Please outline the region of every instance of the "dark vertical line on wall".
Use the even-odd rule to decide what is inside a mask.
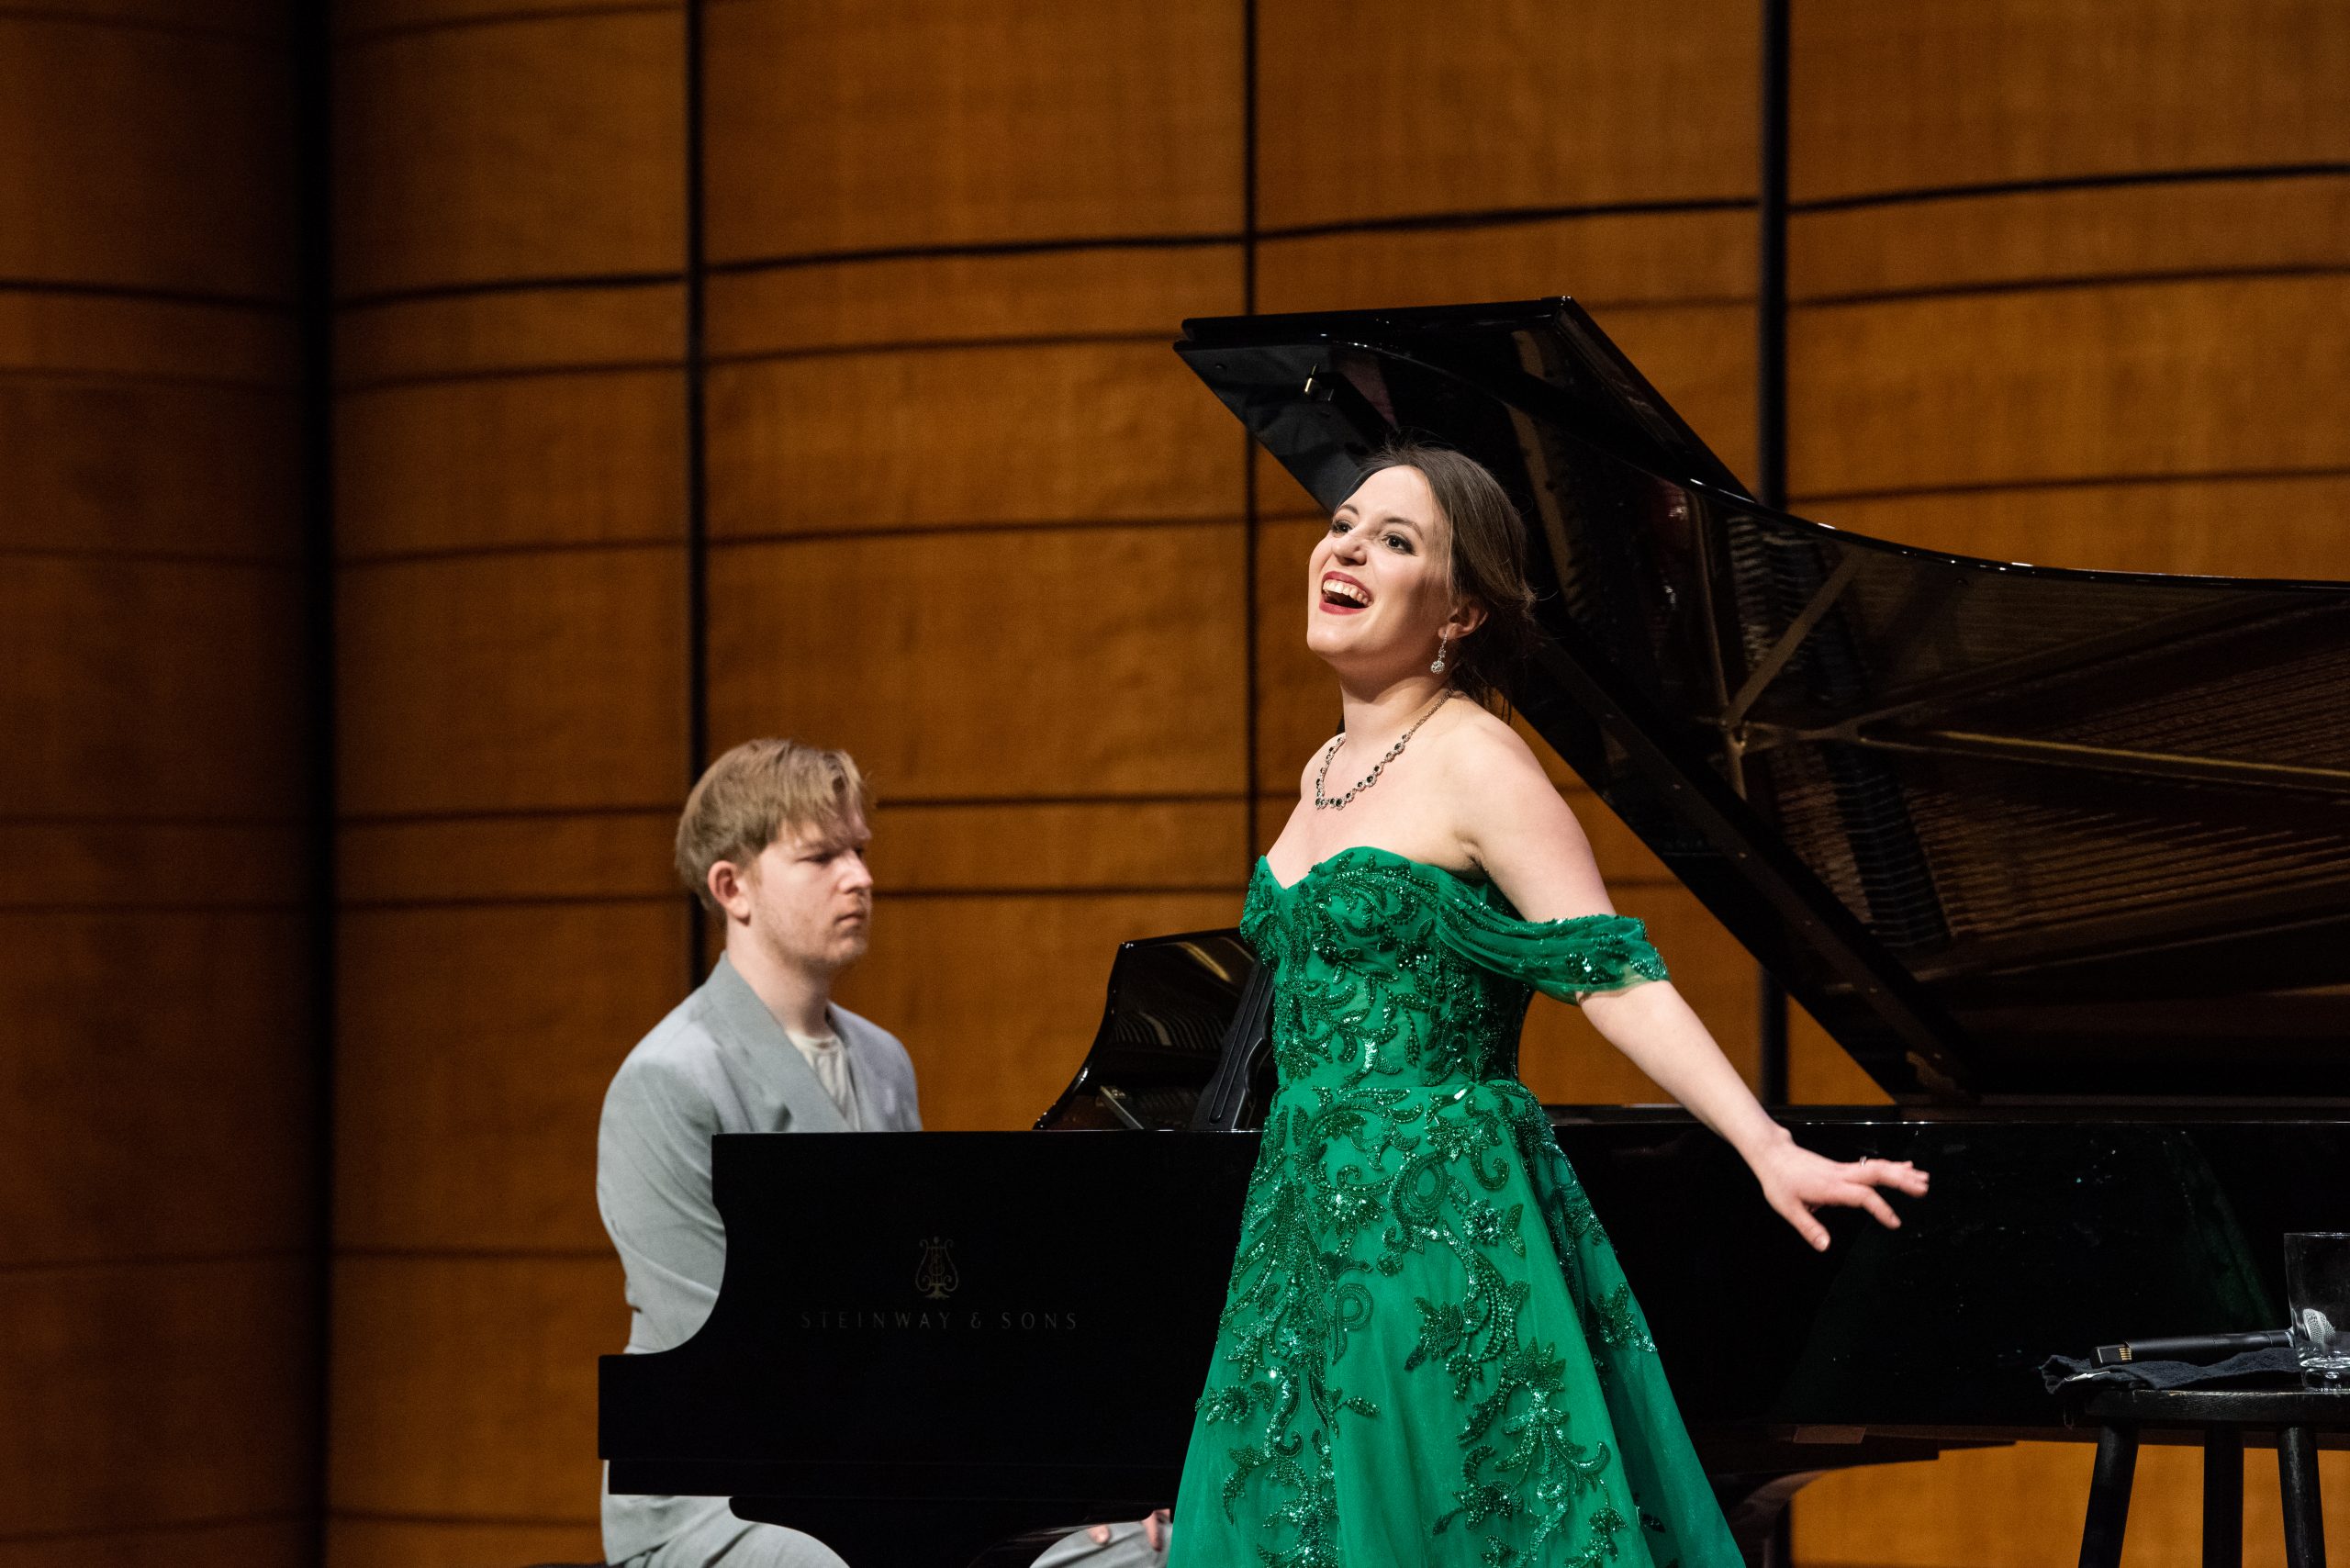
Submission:
[[[699,777],[709,747],[708,655],[708,569],[705,309],[706,306],[704,108],[705,0],[688,0],[685,12],[686,211],[685,216],[685,417],[686,463],[688,754],[685,783],[689,787]],[[688,926],[688,987],[700,985],[710,961],[707,925],[697,898],[688,894],[684,904]]]
[[[1762,0],[1761,63],[1757,344],[1757,498],[1774,510],[1785,509],[1787,490],[1786,454],[1790,49],[1790,0]],[[1788,1016],[1785,991],[1775,977],[1764,970],[1758,974],[1758,1090],[1765,1103],[1785,1103],[1788,1090]]]
[[[1245,706],[1244,764],[1247,771],[1245,876],[1253,875],[1254,859],[1259,845],[1259,702],[1258,569],[1259,564],[1259,501],[1255,440],[1244,428],[1241,438],[1243,474],[1244,702]],[[1243,188],[1242,277],[1244,315],[1257,311],[1258,150],[1258,12],[1256,0],[1243,0]]]
[[[311,1358],[308,1419],[314,1436],[304,1447],[309,1473],[304,1478],[314,1562],[326,1562],[333,1263],[336,1097],[336,916],[335,544],[333,529],[332,276],[332,6],[295,6],[286,64],[291,75],[295,174],[294,213],[300,394],[297,402],[302,610],[306,663],[302,720],[308,731],[303,790],[308,1032],[312,1060],[310,1190],[316,1208],[311,1217]]]

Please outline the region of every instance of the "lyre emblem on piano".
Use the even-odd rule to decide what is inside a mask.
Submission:
[[[952,1255],[950,1240],[940,1237],[921,1239],[922,1255],[914,1278],[915,1288],[926,1298],[941,1302],[946,1299],[959,1286],[959,1276]]]

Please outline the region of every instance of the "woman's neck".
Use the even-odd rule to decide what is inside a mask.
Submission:
[[[1384,749],[1434,703],[1447,683],[1436,675],[1419,671],[1379,684],[1341,679],[1341,702],[1345,733],[1354,745]]]

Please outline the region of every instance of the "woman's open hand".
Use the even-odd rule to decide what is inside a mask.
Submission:
[[[1874,1159],[1836,1162],[1789,1141],[1781,1142],[1754,1161],[1753,1167],[1768,1204],[1816,1249],[1825,1249],[1830,1238],[1814,1211],[1830,1205],[1864,1208],[1887,1228],[1898,1228],[1902,1222],[1879,1191],[1880,1187],[1920,1198],[1928,1193],[1929,1175],[1909,1162]]]

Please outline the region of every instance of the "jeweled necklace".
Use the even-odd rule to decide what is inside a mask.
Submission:
[[[1334,800],[1325,797],[1324,787],[1328,767],[1346,739],[1343,732],[1330,742],[1315,777],[1314,804],[1316,810],[1343,808],[1360,793],[1372,788],[1378,781],[1385,766],[1397,758],[1416,732],[1456,691],[1448,686],[1403,734],[1390,749],[1357,784]]]

